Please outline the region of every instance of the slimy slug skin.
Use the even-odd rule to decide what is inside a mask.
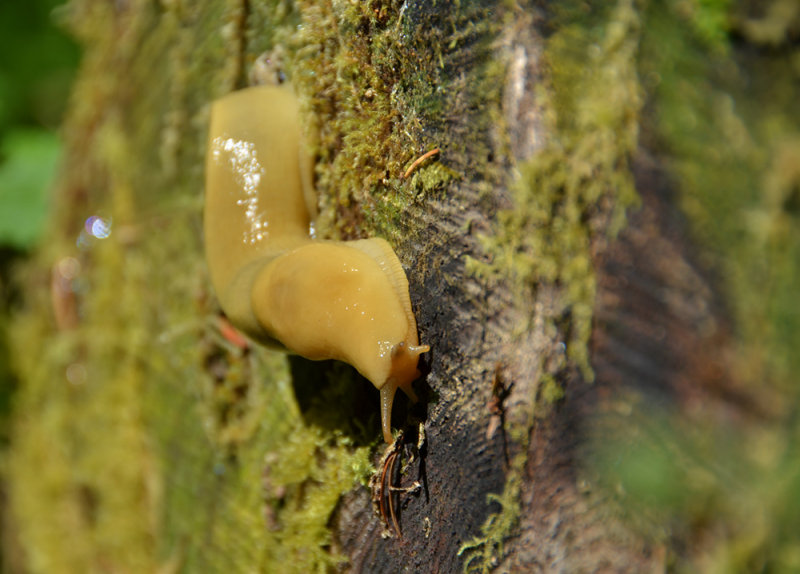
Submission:
[[[204,221],[206,252],[212,283],[224,312],[235,326],[255,340],[313,360],[336,359],[351,364],[380,390],[383,438],[391,444],[391,408],[398,387],[416,402],[411,383],[419,376],[418,359],[430,347],[419,344],[416,323],[411,307],[407,278],[396,255],[387,241],[377,238],[342,242],[312,240],[309,233],[313,203],[311,164],[303,148],[297,99],[286,84],[251,87],[226,95],[212,104],[206,167],[206,188]]]

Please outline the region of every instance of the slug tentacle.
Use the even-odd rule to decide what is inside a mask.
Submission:
[[[391,432],[391,415],[394,397],[398,387],[396,383],[388,382],[380,388],[382,428],[385,442],[390,444],[394,441]]]
[[[313,360],[336,359],[351,364],[380,390],[383,434],[388,443],[391,439],[391,408],[397,387],[417,401],[411,384],[420,374],[417,368],[419,355],[430,348],[419,344],[416,321],[410,303],[408,281],[398,258],[386,240],[375,238],[344,242],[312,240],[308,229],[317,205],[311,190],[311,163],[304,149],[297,102],[287,85],[261,86],[235,92],[213,102],[206,167],[205,229],[206,251],[212,282],[223,310],[234,325],[254,339]]]

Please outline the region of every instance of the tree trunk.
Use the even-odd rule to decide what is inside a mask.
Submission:
[[[678,473],[659,449],[689,458],[673,428],[748,429],[783,419],[781,383],[797,371],[790,352],[770,324],[781,312],[764,306],[748,312],[759,287],[747,279],[765,257],[782,269],[797,270],[796,185],[796,104],[789,95],[772,100],[772,157],[788,157],[772,164],[761,151],[765,120],[740,76],[770,62],[790,68],[787,44],[778,41],[773,53],[736,59],[726,34],[732,25],[743,42],[762,46],[747,6],[684,8],[632,0],[603,3],[478,2],[144,1],[72,0],[63,14],[87,50],[64,131],[66,151],[49,241],[21,276],[28,300],[14,319],[15,368],[20,377],[9,466],[11,528],[17,532],[21,569],[36,572],[261,572],[663,571],[670,565],[688,569],[738,535],[699,525],[728,524],[712,504],[699,519],[693,496],[721,490],[715,477],[697,489],[691,464]],[[385,236],[406,266],[421,342],[431,345],[415,406],[398,397],[393,427],[403,429],[400,464],[390,474],[397,526],[375,513],[369,479],[381,473],[384,451],[376,389],[343,364],[311,362],[226,338],[202,250],[203,169],[209,105],[214,98],[247,85],[262,53],[278,58],[302,102],[319,196],[318,236],[334,238]],[[728,239],[742,228],[724,221],[751,207],[771,220],[761,244]],[[770,275],[769,296],[792,309],[789,271]],[[441,150],[403,176],[414,160],[434,148]],[[755,344],[783,345],[769,358]],[[765,188],[765,199],[751,198],[751,184]],[[731,249],[753,245],[730,264]],[[763,540],[744,559],[762,556]]]

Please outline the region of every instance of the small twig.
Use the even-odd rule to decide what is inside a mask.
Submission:
[[[427,152],[415,160],[408,168],[403,175],[402,179],[407,179],[420,164],[430,157],[439,154],[440,150],[436,148]]]
[[[413,493],[418,491],[422,488],[422,484],[418,481],[414,481],[412,484],[406,487],[400,487],[390,486],[390,491],[395,492],[401,492],[406,494]]]
[[[391,468],[389,474],[389,481],[387,491],[387,499],[388,497],[390,515],[398,538],[402,538],[402,533],[399,526],[394,507],[394,497],[392,491],[392,481],[395,470],[396,461],[400,458],[400,453],[398,452],[392,457]]]
[[[227,317],[218,314],[217,319],[217,325],[221,334],[224,339],[236,347],[241,350],[247,350],[249,346],[248,340],[235,328]]]
[[[505,405],[505,401],[509,396],[514,384],[513,382],[506,384],[504,379],[502,363],[498,362],[495,366],[495,371],[491,387],[491,395],[487,405],[490,415],[489,423],[486,432],[486,436],[487,440],[491,440],[498,429],[502,431],[504,457],[507,465],[509,461],[507,439],[505,431],[505,422],[506,416]]]
[[[406,487],[401,486],[402,478],[406,464],[410,464],[410,460],[404,463],[405,444],[405,436],[402,430],[393,443],[386,448],[378,469],[369,482],[372,493],[372,502],[376,512],[379,516],[384,527],[382,534],[383,538],[393,537],[402,538],[402,533],[399,521],[398,512],[401,507],[401,494],[409,495],[421,491],[424,487],[420,481],[416,480]],[[417,446],[411,446],[412,451],[416,448],[424,448],[424,431],[420,431],[420,435]]]
[[[397,455],[396,451],[389,454],[389,456],[385,459],[379,484],[378,494],[380,514],[385,523],[388,523],[388,515],[386,509],[386,504],[387,498],[385,495],[385,488],[387,473],[390,470]],[[391,472],[389,472],[389,479],[391,482]],[[391,501],[389,498],[389,503],[391,506]]]

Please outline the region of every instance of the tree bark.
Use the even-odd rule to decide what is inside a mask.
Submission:
[[[769,393],[756,394],[731,372],[735,333],[717,264],[702,255],[692,217],[681,212],[682,173],[672,171],[656,81],[673,82],[648,49],[663,39],[659,8],[629,0],[603,5],[481,2],[145,1],[72,0],[63,15],[86,49],[65,130],[65,163],[54,201],[51,238],[20,277],[30,295],[14,320],[15,367],[21,379],[9,465],[11,522],[18,535],[25,570],[47,572],[151,571],[170,572],[294,571],[413,572],[644,572],[692,562],[695,552],[689,521],[638,513],[612,473],[601,471],[611,448],[629,449],[652,413],[666,411],[716,425],[757,425],[780,416]],[[314,363],[225,338],[201,250],[203,169],[209,102],[246,84],[262,53],[278,58],[303,105],[319,194],[318,234],[325,238],[386,237],[406,267],[421,342],[431,345],[415,406],[398,399],[393,425],[404,430],[392,496],[401,534],[376,514],[368,481],[381,467],[385,446],[381,441],[377,392],[350,368],[332,362]],[[85,221],[93,215],[112,225],[107,239],[86,232]],[[688,61],[702,61],[708,48],[684,42]],[[404,177],[413,160],[435,147],[441,151]],[[667,14],[676,30],[684,24],[677,9]]]

